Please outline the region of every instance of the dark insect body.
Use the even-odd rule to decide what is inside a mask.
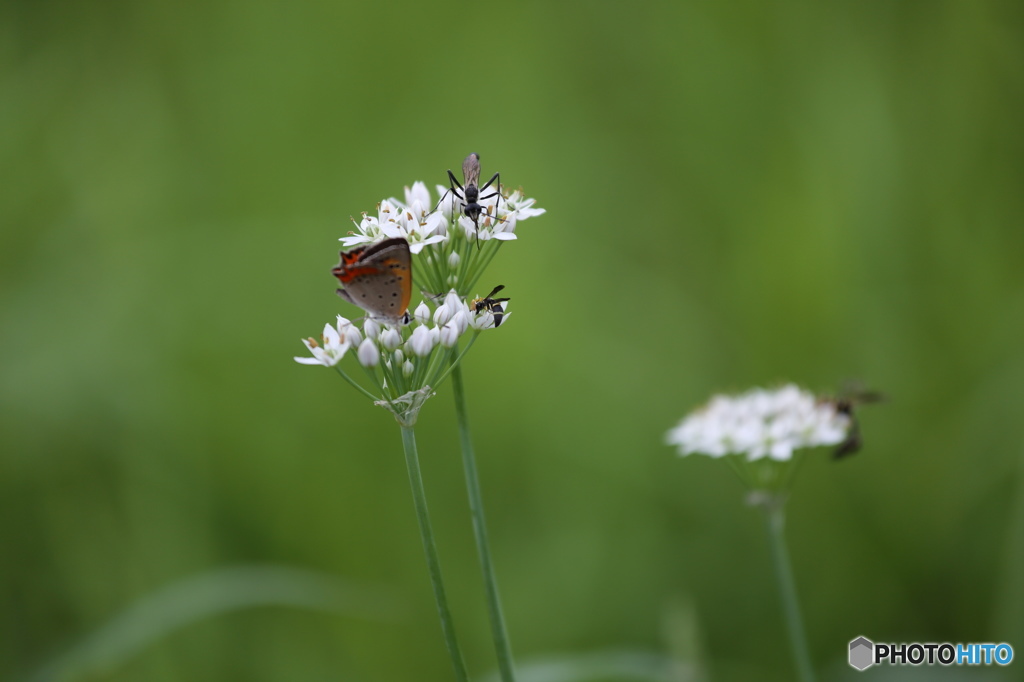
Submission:
[[[862,448],[863,443],[860,431],[860,425],[855,413],[855,407],[859,405],[881,402],[886,398],[880,392],[859,390],[847,392],[839,397],[826,399],[826,402],[832,403],[836,412],[849,418],[850,424],[847,436],[836,448],[833,453],[833,459],[841,459],[857,452]]]
[[[492,298],[498,293],[505,288],[503,284],[496,287],[485,297],[473,300],[470,305],[477,314],[489,309],[494,318],[494,327],[497,328],[502,323],[504,316],[504,308],[503,304],[508,302],[511,298]]]
[[[473,221],[475,229],[479,234],[479,220],[484,211],[481,201],[495,197],[500,201],[501,197],[500,173],[495,173],[482,187],[478,186],[480,175],[480,158],[478,154],[472,153],[463,161],[463,172],[465,185],[460,184],[450,169],[447,171],[450,183],[449,192],[463,204],[462,212]],[[486,195],[480,194],[488,188],[497,181],[497,189]],[[477,241],[479,247],[479,237]]]

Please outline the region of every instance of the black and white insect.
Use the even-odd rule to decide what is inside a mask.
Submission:
[[[859,422],[855,413],[855,406],[885,401],[885,396],[878,392],[852,388],[841,393],[840,397],[825,399],[832,404],[836,412],[849,418],[850,424],[847,436],[836,448],[833,453],[833,459],[839,459],[854,454],[860,450],[863,444]]]
[[[479,220],[481,215],[485,214],[484,207],[480,202],[497,196],[499,202],[502,198],[501,192],[500,173],[496,172],[483,186],[479,186],[480,172],[480,158],[478,154],[472,153],[463,161],[463,172],[465,185],[461,185],[450,169],[447,171],[450,182],[449,192],[462,203],[462,213],[472,220],[478,236],[477,241],[479,247]],[[482,193],[496,183],[496,188],[489,194],[483,195]]]
[[[494,327],[497,328],[502,323],[504,316],[504,308],[503,304],[508,302],[511,298],[494,298],[495,295],[506,287],[503,285],[498,285],[485,297],[473,300],[470,305],[474,312],[480,313],[486,310],[490,311],[494,319]]]

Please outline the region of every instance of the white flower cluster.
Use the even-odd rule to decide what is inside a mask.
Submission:
[[[818,400],[814,394],[790,384],[775,390],[754,389],[737,396],[716,395],[704,406],[684,418],[678,426],[668,432],[666,440],[671,445],[677,445],[681,455],[700,453],[718,457],[729,454],[745,454],[750,461],[767,456],[778,461],[789,460],[796,449],[838,444],[845,439],[851,426],[850,416],[837,412],[834,402]]]
[[[404,237],[409,242],[411,253],[418,254],[427,245],[448,242],[453,211],[458,215],[457,224],[467,239],[492,240],[516,240],[515,230],[518,222],[545,213],[546,209],[534,208],[535,199],[524,197],[520,189],[506,197],[497,195],[479,202],[484,211],[478,220],[479,228],[462,211],[465,205],[445,187],[438,184],[438,211],[433,211],[432,197],[424,182],[419,181],[405,188],[405,202],[392,198],[384,200],[379,204],[376,217],[364,213],[356,232],[340,240],[346,248],[373,243],[389,238]]]
[[[470,329],[477,331],[494,328],[494,314],[486,308],[478,311],[451,290],[432,311],[425,301],[420,303],[412,313],[412,323],[398,327],[381,323],[369,317],[363,319],[362,328],[339,314],[336,325],[325,324],[321,344],[311,338],[303,341],[314,357],[294,357],[300,364],[335,366],[350,349],[354,349],[359,363],[368,368],[377,367],[383,360],[388,371],[399,367],[405,377],[411,376],[419,363],[429,363],[435,348],[451,349],[456,346],[460,337]],[[509,316],[506,312],[502,324]]]

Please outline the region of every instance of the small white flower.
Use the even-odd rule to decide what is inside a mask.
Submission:
[[[363,327],[363,332],[366,337],[376,339],[381,335],[381,328],[380,324],[371,318],[367,318],[364,322]]]
[[[449,257],[448,262],[449,268],[453,270],[457,268],[461,262],[461,258],[458,252],[453,251]]]
[[[495,239],[501,241],[514,240],[518,238],[514,232],[516,223],[514,215],[510,218],[496,218],[492,215],[481,215],[476,227],[468,217],[463,216],[460,223],[467,235],[467,239],[472,240],[478,239],[484,241]]]
[[[376,344],[369,338],[365,338],[359,346],[357,352],[357,357],[361,365],[365,367],[375,367],[378,363],[380,358],[380,354]]]
[[[414,364],[409,360],[405,360],[402,366],[402,370],[405,377],[408,377],[412,375],[415,369]]]
[[[518,216],[514,213],[510,213],[499,221],[495,221],[493,228],[494,234],[494,238],[507,240],[516,238],[514,235],[518,220]]]
[[[308,350],[312,353],[313,357],[294,357],[297,363],[310,365],[321,364],[328,367],[336,365],[348,350],[351,345],[344,341],[336,329],[328,323],[324,329],[322,338],[323,344],[322,346],[311,338],[303,340]]]
[[[414,330],[406,344],[406,349],[419,357],[425,357],[431,353],[436,342],[435,338],[426,326],[419,326]]]
[[[486,329],[494,328],[494,315],[489,309],[483,309],[481,312],[473,314],[470,318],[470,326],[475,330],[480,331]],[[504,319],[502,321],[504,324]]]
[[[414,311],[414,317],[417,323],[421,325],[427,324],[431,318],[431,312],[428,306],[423,302],[421,302]]]
[[[396,328],[388,326],[380,335],[380,342],[383,348],[389,351],[393,351],[401,345],[402,341],[402,335]]]
[[[404,354],[401,349],[398,349],[393,352],[394,363],[401,364],[405,358]]]
[[[536,200],[533,198],[525,198],[521,189],[518,189],[501,202],[501,208],[516,216],[518,220],[524,220],[546,213],[546,209],[538,208],[532,208]]]
[[[701,453],[716,457],[728,454],[745,454],[750,461],[764,457],[782,461],[790,459],[794,450],[840,443],[846,438],[850,425],[849,417],[836,411],[834,403],[819,400],[811,393],[791,384],[775,390],[754,389],[738,396],[715,395],[705,406],[690,414],[668,433],[666,439],[669,444],[678,446],[681,455]]]

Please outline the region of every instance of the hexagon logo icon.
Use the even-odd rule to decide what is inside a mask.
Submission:
[[[873,665],[873,642],[862,636],[860,636],[849,643],[849,665],[857,670],[862,671]]]

